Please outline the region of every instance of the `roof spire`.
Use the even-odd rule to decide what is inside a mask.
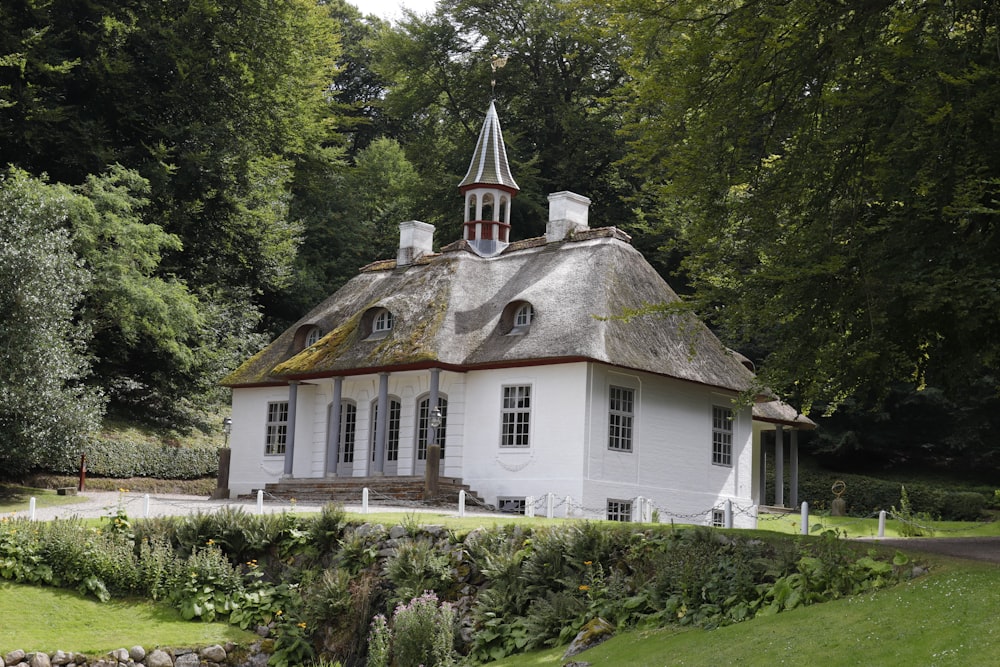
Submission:
[[[491,100],[467,173],[459,184],[459,189],[465,196],[463,237],[477,254],[488,257],[498,254],[508,245],[510,222],[510,201],[520,190],[511,173],[499,121],[494,102]]]

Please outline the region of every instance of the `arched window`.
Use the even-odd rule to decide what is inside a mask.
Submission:
[[[401,403],[398,398],[390,396],[388,402],[389,411],[388,413],[386,443],[386,461],[398,461],[399,450]],[[372,401],[371,408],[372,422],[370,447],[371,451],[371,460],[375,461],[375,451],[378,435],[377,431],[379,422],[378,413],[378,399]]]
[[[432,413],[430,406],[430,397],[426,395],[418,401],[417,420],[417,447],[417,460],[426,460]],[[445,449],[448,401],[444,395],[438,395],[438,408],[440,412],[440,424],[436,429],[434,441],[440,448],[440,459],[445,459]]]
[[[505,196],[501,196],[500,200],[498,221],[509,223],[509,220],[507,219],[508,213],[508,198]]]
[[[340,444],[340,463],[354,463],[356,427],[357,423],[357,407],[352,401],[346,400],[341,401],[340,427],[341,431]]]
[[[382,307],[375,307],[367,310],[362,316],[359,327],[361,330],[363,338],[370,339],[380,339],[388,336],[395,324],[395,318],[392,312]]]
[[[465,221],[472,221],[477,219],[477,196],[474,194],[470,194],[467,199],[467,205],[466,216]]]
[[[488,221],[494,220],[493,214],[494,208],[494,198],[492,194],[484,194],[483,197],[481,220]]]
[[[309,347],[313,345],[320,340],[322,334],[321,329],[317,326],[312,326],[308,331],[306,335],[305,343],[305,347]]]
[[[522,300],[518,300],[510,303],[506,306],[501,316],[500,328],[503,335],[524,335],[529,331],[536,317],[536,312],[531,303]]]

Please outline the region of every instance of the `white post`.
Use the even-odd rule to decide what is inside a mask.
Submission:
[[[724,505],[724,527],[728,529],[733,528],[733,515],[732,500],[727,498]]]
[[[30,521],[34,521],[36,512],[36,497],[32,496],[29,501],[29,517]]]
[[[525,517],[535,517],[535,506],[534,508],[535,498],[532,496],[527,496],[525,499]]]
[[[572,506],[571,508],[572,496],[566,496],[565,501],[565,518],[571,518]]]
[[[801,522],[800,530],[802,535],[809,535],[809,507],[807,502],[803,501],[801,504],[801,517],[800,524]]]
[[[364,487],[362,493],[362,514],[369,514],[369,491],[368,487]]]
[[[257,511],[258,515],[263,515],[263,490],[259,489],[257,493]]]
[[[150,497],[148,493],[144,495],[144,518],[149,518],[150,514]]]
[[[885,509],[879,512],[878,527],[878,538],[885,538],[886,513]]]
[[[546,494],[546,517],[550,519],[554,517],[554,493],[550,492]]]
[[[458,513],[459,517],[465,517],[466,501],[466,492],[460,489],[458,497]]]

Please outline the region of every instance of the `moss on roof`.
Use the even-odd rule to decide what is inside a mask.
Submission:
[[[651,304],[679,302],[678,297],[617,229],[608,228],[583,231],[566,240],[547,244],[540,238],[512,245],[501,255],[488,260],[466,251],[460,242],[412,265],[397,268],[394,261],[370,265],[225,380],[231,386],[358,373],[381,368],[437,363],[455,368],[478,368],[515,363],[546,363],[555,359],[586,359],[664,375],[740,392],[753,387],[753,376],[692,313],[682,312],[627,319],[613,316]],[[524,335],[508,335],[501,318],[506,306],[516,300],[531,302],[536,316]],[[364,313],[373,307],[386,308],[394,315],[393,329],[383,337],[364,336],[360,329]],[[316,325],[328,333],[307,350],[294,350],[295,333],[303,327]]]

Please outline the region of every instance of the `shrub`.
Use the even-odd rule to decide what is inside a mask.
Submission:
[[[437,596],[430,591],[396,608],[393,617],[391,640],[391,651],[396,667],[447,667],[455,664],[453,645],[454,638],[453,633],[455,618],[453,609],[449,603],[438,604]]]
[[[425,591],[439,592],[452,582],[452,570],[448,554],[440,552],[432,542],[421,540],[409,540],[401,543],[387,561],[385,567],[385,574],[396,590],[396,600],[401,601],[412,600]]]
[[[986,499],[982,494],[975,492],[951,492],[943,494],[941,517],[947,516],[950,520],[969,521],[976,521],[981,519],[986,505]]]
[[[137,477],[147,477],[163,479],[194,479],[216,475],[218,471],[218,448],[213,446],[207,447],[182,447],[137,441],[95,439],[84,446],[82,451],[69,451],[51,463],[52,473],[70,475],[78,473],[81,453],[85,454],[89,474],[100,477],[122,478]]]

